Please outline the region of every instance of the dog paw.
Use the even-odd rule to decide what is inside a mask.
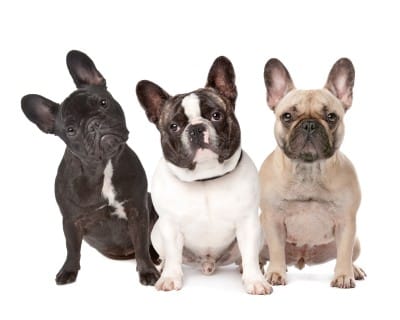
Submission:
[[[358,267],[354,265],[353,264],[353,268],[354,276],[355,280],[364,280],[367,275],[364,270],[359,267]]]
[[[56,284],[58,285],[62,285],[71,283],[75,282],[76,279],[78,274],[78,271],[71,271],[63,270],[64,269],[60,270],[56,276]]]
[[[266,276],[265,274],[266,279],[270,284],[275,286],[280,285],[286,285],[286,278],[285,274],[283,274],[276,272],[267,272]]]
[[[155,286],[157,290],[164,291],[180,290],[182,287],[182,278],[180,277],[162,277],[156,282]]]
[[[340,276],[335,276],[335,279],[331,282],[331,286],[334,287],[346,289],[349,288],[354,288],[355,286],[355,281],[354,277],[346,275],[338,275]]]
[[[271,294],[273,290],[272,286],[265,280],[267,279],[261,279],[259,280],[244,280],[244,284],[246,292],[253,295],[264,295]]]
[[[155,285],[155,284],[160,277],[160,274],[157,269],[153,268],[148,270],[139,272],[139,276],[140,282],[142,285],[148,285],[152,286]]]
[[[157,252],[153,247],[152,245],[150,248],[150,256],[153,263],[158,266],[159,265],[160,265],[162,260],[160,258]]]

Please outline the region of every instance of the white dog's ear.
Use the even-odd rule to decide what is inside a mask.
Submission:
[[[266,64],[264,70],[264,78],[265,84],[267,91],[267,102],[270,108],[274,111],[276,107],[280,101],[287,93],[295,88],[295,87],[288,71],[281,61],[275,58],[271,58]]]
[[[219,56],[214,62],[210,69],[207,80],[206,87],[215,89],[217,92],[226,98],[231,102],[233,107],[234,107],[237,95],[237,91],[235,83],[235,74],[233,66],[230,60],[223,56]]]
[[[355,72],[354,67],[352,63],[349,59],[345,58],[341,58],[334,64],[329,74],[325,87],[328,90],[338,98],[343,104],[345,111],[349,109],[352,104],[353,93],[353,89],[355,76]]]
[[[153,82],[146,80],[142,80],[137,84],[136,89],[136,93],[139,101],[141,105],[144,109],[149,120],[151,122],[157,125],[160,118],[162,108],[170,96],[167,92]]]

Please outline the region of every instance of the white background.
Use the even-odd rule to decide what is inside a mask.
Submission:
[[[3,1],[0,6],[1,156],[1,178],[0,265],[1,319],[71,319],[182,318],[199,319],[260,318],[331,319],[369,316],[390,319],[399,318],[398,295],[399,249],[397,243],[399,215],[399,112],[398,76],[400,64],[399,38],[400,20],[395,1],[194,1],[114,1],[105,3],[101,1]],[[368,273],[368,278],[351,291],[329,288],[334,263],[297,270],[289,267],[289,285],[276,288],[271,296],[256,297],[245,294],[237,270],[233,267],[223,268],[211,277],[203,276],[199,270],[185,268],[184,287],[180,292],[164,293],[139,284],[134,261],[120,262],[107,259],[85,244],[82,250],[81,270],[76,283],[66,286],[56,286],[54,279],[65,258],[65,248],[60,215],[54,197],[53,187],[56,171],[64,149],[63,142],[56,137],[44,134],[25,118],[20,108],[20,98],[27,93],[38,93],[59,103],[75,89],[64,62],[66,54],[72,48],[88,53],[108,82],[109,90],[124,108],[130,135],[129,145],[138,153],[150,179],[161,153],[158,131],[147,120],[135,96],[135,84],[142,79],[153,80],[171,94],[191,91],[204,85],[209,68],[216,56],[225,55],[231,59],[236,70],[238,93],[237,116],[241,125],[243,146],[258,167],[275,146],[273,131],[274,115],[266,106],[263,67],[269,58],[276,57],[284,62],[298,88],[322,88],[332,64],[342,56],[349,57],[355,65],[356,75],[353,106],[346,115],[346,136],[342,148],[357,168],[364,198],[358,216],[358,232],[363,249],[358,263]]]

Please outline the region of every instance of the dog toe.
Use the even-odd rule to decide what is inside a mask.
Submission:
[[[354,276],[355,280],[364,280],[367,275],[363,269],[354,265],[353,266]]]
[[[343,289],[354,288],[355,286],[355,280],[353,277],[345,275],[339,275],[341,276],[337,276],[331,283],[331,286]]]

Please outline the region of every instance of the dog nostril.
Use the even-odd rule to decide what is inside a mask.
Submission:
[[[90,122],[88,126],[89,131],[91,132],[95,132],[97,128],[98,129],[99,129],[101,125],[101,122],[99,120],[95,120],[91,122]]]
[[[189,133],[189,135],[192,137],[199,136],[204,132],[206,131],[205,127],[202,125],[194,125],[190,128]]]
[[[310,121],[305,121],[302,125],[303,130],[307,132],[308,133],[313,133],[316,129],[316,125],[314,121],[312,121],[308,120]]]

